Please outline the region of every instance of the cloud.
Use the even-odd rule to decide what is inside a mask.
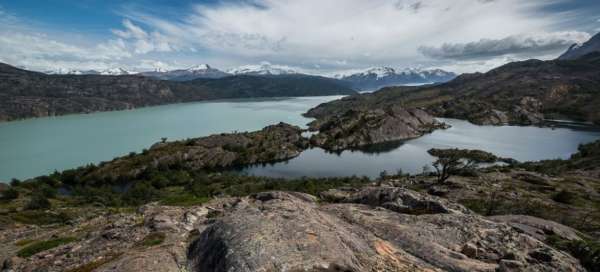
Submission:
[[[393,0],[332,0],[324,2],[319,0],[254,0],[238,2],[222,2],[196,5],[186,14],[174,21],[133,10],[125,13],[127,17],[144,24],[165,36],[170,45],[179,48],[196,48],[229,58],[236,58],[244,62],[268,59],[274,62],[311,67],[318,65],[331,69],[342,68],[350,64],[364,67],[373,65],[408,66],[428,60],[422,53],[439,58],[465,58],[469,54],[494,57],[514,53],[536,57],[551,52],[558,54],[574,41],[581,41],[582,33],[572,32],[573,36],[555,30],[557,23],[565,20],[558,15],[541,11],[548,6],[566,0],[539,1],[503,0],[427,0]],[[347,60],[342,64],[336,64],[336,60]],[[538,37],[536,33],[550,33]],[[435,47],[440,44],[445,44],[442,48]]]
[[[586,41],[591,37],[587,32],[563,32],[529,35],[520,35],[510,36],[500,39],[482,39],[476,42],[462,43],[445,43],[439,47],[431,46],[423,46],[419,47],[419,51],[424,55],[436,59],[449,59],[460,60],[479,59],[503,56],[505,55],[528,56],[538,56],[550,52],[564,50],[574,43],[581,43]]]
[[[394,67],[455,67],[463,71],[487,69],[493,63],[501,63],[510,59],[556,57],[573,42],[580,42],[586,34],[573,31],[572,24],[564,23],[580,14],[576,9],[567,15],[559,12],[549,12],[548,7],[557,3],[567,3],[571,0],[526,1],[518,0],[330,0],[241,0],[237,1],[210,1],[203,4],[194,4],[178,11],[176,16],[169,16],[152,5],[142,8],[121,9],[118,14],[124,18],[118,28],[106,29],[104,36],[81,37],[80,33],[70,33],[65,30],[31,28],[14,16],[9,20],[11,24],[2,24],[5,13],[0,6],[0,59],[17,65],[56,66],[75,69],[79,65],[138,67],[189,66],[195,63],[208,63],[221,68],[266,60],[278,64],[307,69],[318,69],[325,73],[333,71],[384,65]]]
[[[143,29],[126,18],[123,22],[124,29],[112,29],[111,32],[118,37],[131,43],[134,48],[134,53],[139,54],[144,54],[152,52],[170,52],[175,50],[174,46],[170,44],[168,37],[167,37],[159,32],[153,32],[149,34]]]

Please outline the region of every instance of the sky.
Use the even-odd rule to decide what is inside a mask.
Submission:
[[[63,69],[98,70],[121,67],[133,71],[184,68],[205,63],[223,70],[249,64],[269,63],[290,67],[306,73],[327,74],[379,66],[401,68],[440,68],[455,72],[483,72],[508,62],[532,58],[555,59],[572,44],[584,42],[600,30],[600,1],[596,0],[278,0],[47,0],[0,0],[0,62],[38,71]]]

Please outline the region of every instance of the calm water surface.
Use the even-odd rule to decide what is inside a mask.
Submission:
[[[314,148],[304,152],[298,157],[288,161],[262,166],[252,166],[240,170],[246,174],[276,177],[294,177],[311,176],[326,177],[355,175],[360,176],[377,177],[381,171],[396,173],[399,169],[413,174],[422,172],[425,165],[430,165],[435,159],[426,152],[431,148],[454,148],[479,149],[494,153],[499,156],[525,161],[560,158],[566,159],[577,150],[579,144],[593,141],[600,138],[600,131],[582,127],[549,129],[551,128],[508,126],[478,126],[462,120],[440,118],[440,120],[453,126],[449,129],[437,131],[419,138],[398,143],[375,146],[361,151],[345,151],[339,154],[327,152],[319,148]]]
[[[321,97],[246,99],[190,103],[151,107],[132,110],[33,119],[6,123],[0,123],[0,180],[5,182],[15,177],[22,179],[47,174],[57,170],[67,169],[108,160],[134,151],[138,152],[159,141],[163,137],[173,140],[204,136],[217,133],[237,131],[249,131],[258,130],[268,125],[283,122],[303,126],[311,120],[300,115],[320,103],[340,98],[341,96]]]
[[[29,178],[83,165],[108,160],[132,151],[141,151],[164,137],[173,140],[204,136],[215,133],[257,130],[280,121],[303,126],[311,120],[300,116],[310,108],[327,101],[339,98],[339,96],[313,97],[270,99],[251,99],[180,104],[145,108],[128,111],[110,112],[35,119],[0,124],[0,181],[7,181],[13,178]],[[477,126],[461,120],[444,119],[453,128],[438,131],[420,138],[399,143],[373,147],[362,151],[346,151],[339,154],[328,153],[318,148],[308,150],[290,161],[263,166],[248,167],[239,171],[247,174],[280,177],[366,175],[374,178],[383,170],[394,172],[399,169],[414,173],[419,172],[434,159],[425,152],[430,148],[435,147],[445,148],[450,147],[483,149],[504,157],[510,157],[520,160],[535,160],[567,157],[576,151],[577,145],[600,138],[600,132],[565,128],[554,129],[529,127],[499,127]]]

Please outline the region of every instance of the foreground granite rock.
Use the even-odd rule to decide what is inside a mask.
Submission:
[[[350,148],[356,148],[369,145],[394,141],[404,140],[421,136],[436,129],[448,127],[444,124],[439,122],[430,115],[424,111],[416,108],[407,109],[397,106],[393,106],[382,109],[366,110],[350,110],[341,115],[335,115],[313,121],[310,125],[310,129],[320,133],[312,136],[311,143],[317,146],[330,150],[342,150]]]
[[[15,257],[16,247],[6,248],[2,252],[8,257],[1,266],[3,271],[81,271],[585,271],[574,258],[545,244],[543,232],[528,232],[543,221],[532,218],[498,217],[490,219],[474,214],[462,206],[443,199],[396,187],[367,187],[363,189],[329,190],[321,198],[339,203],[325,203],[310,195],[290,192],[263,192],[248,197],[215,199],[202,206],[184,207],[171,207],[149,204],[132,213],[101,214],[74,222],[72,226],[36,232],[27,227],[0,231],[0,241],[4,245],[14,245],[17,240],[36,238],[43,239],[64,235],[77,237],[74,241],[36,254],[26,258]],[[553,224],[557,234],[579,239],[574,232],[558,224]]]
[[[188,259],[191,271],[585,271],[574,258],[550,247],[537,238],[517,230],[508,224],[496,222],[470,212],[462,206],[448,202],[436,197],[425,196],[413,191],[391,187],[384,187],[350,191],[331,191],[326,193],[331,198],[345,203],[319,205],[313,197],[303,194],[276,192],[261,193],[238,201],[200,235],[188,250]],[[399,205],[405,208],[395,209]]]

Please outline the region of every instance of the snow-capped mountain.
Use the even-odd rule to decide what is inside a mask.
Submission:
[[[292,68],[287,66],[277,65],[272,64],[268,62],[263,62],[259,65],[246,65],[231,69],[227,71],[229,74],[238,75],[260,75],[264,76],[271,75],[282,75],[295,74],[299,74],[299,72]]]
[[[106,69],[99,72],[100,75],[129,75],[136,74],[136,72],[132,72],[124,69],[122,68],[113,68],[109,69]]]
[[[582,44],[574,44],[563,54],[557,59],[561,60],[574,60],[582,57],[590,53],[596,52],[600,52],[600,32],[594,36],[588,41]]]
[[[85,70],[87,71],[73,69],[59,68],[58,68],[54,70],[50,70],[43,72],[50,75],[75,75],[94,74],[98,74],[100,73],[94,70]]]
[[[47,74],[60,75],[130,75],[135,74],[137,73],[126,70],[122,68],[115,68],[107,69],[99,71],[95,70],[83,70],[71,69],[59,68],[57,69],[44,72]]]
[[[220,78],[228,76],[229,74],[217,69],[212,67],[207,64],[201,64],[185,69],[171,70],[171,71],[160,69],[150,72],[143,72],[139,74],[146,76],[160,79],[165,80],[181,81],[185,81],[192,80],[202,78]]]
[[[374,67],[359,71],[353,71],[348,73],[335,75],[334,77],[347,82],[351,87],[367,91],[376,90],[383,87],[390,86],[417,84],[422,84],[446,82],[456,77],[456,74],[439,69],[421,69],[411,68],[398,71],[389,67]]]

